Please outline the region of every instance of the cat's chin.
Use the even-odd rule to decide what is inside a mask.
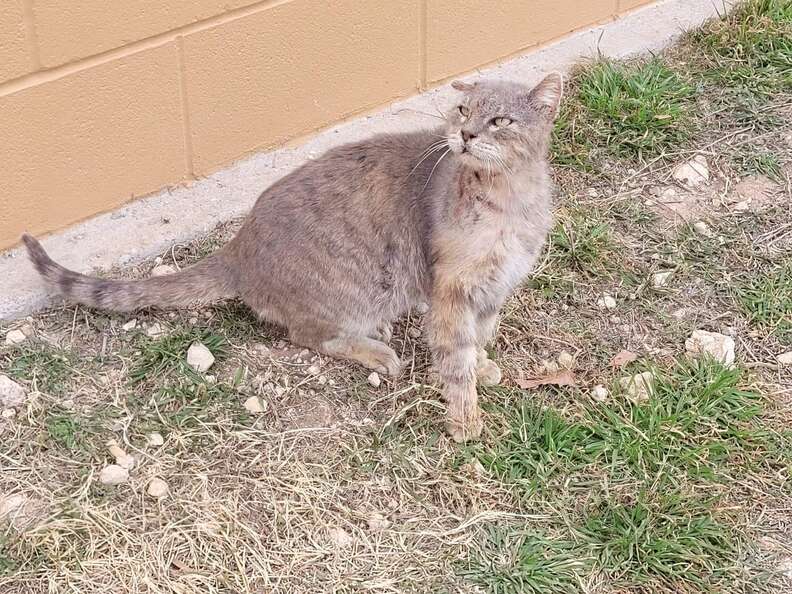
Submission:
[[[457,158],[464,164],[473,167],[481,167],[485,164],[483,160],[479,157],[469,151],[465,151],[456,153]]]

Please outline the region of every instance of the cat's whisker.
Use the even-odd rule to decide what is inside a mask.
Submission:
[[[446,156],[452,151],[449,147],[440,157],[431,170],[426,182],[421,191],[421,193],[426,189],[436,169],[445,156]]]
[[[393,112],[395,116],[403,112],[411,112],[426,116],[435,118],[437,119],[446,120],[445,116],[441,114],[440,115],[434,114],[411,108],[403,108]]]
[[[417,164],[412,168],[407,177],[411,176],[416,170],[430,155],[446,146],[446,141],[439,141],[432,144],[429,148],[425,150]]]

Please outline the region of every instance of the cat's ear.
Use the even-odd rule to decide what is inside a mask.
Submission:
[[[451,82],[452,89],[453,88],[456,90],[465,92],[472,91],[476,87],[476,83],[467,83],[459,80],[455,80]]]
[[[560,73],[555,72],[548,75],[532,89],[529,95],[529,100],[540,109],[540,111],[547,114],[550,119],[554,119],[558,113],[560,104],[563,94],[563,78]]]

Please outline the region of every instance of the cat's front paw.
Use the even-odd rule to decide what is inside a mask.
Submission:
[[[487,358],[479,361],[476,371],[478,384],[482,386],[494,386],[500,384],[502,377],[502,372],[495,362]]]
[[[446,430],[455,442],[462,443],[479,439],[481,435],[483,427],[483,423],[478,407],[463,419],[449,418],[446,424]]]

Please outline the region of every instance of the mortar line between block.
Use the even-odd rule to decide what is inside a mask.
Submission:
[[[193,180],[195,176],[194,172],[193,149],[191,131],[191,123],[188,96],[187,90],[185,56],[184,49],[184,36],[179,36],[176,40],[177,45],[179,77],[183,124],[184,138],[185,164],[187,172],[187,176]]]
[[[33,0],[22,0],[23,19],[26,33],[26,40],[34,68],[38,71],[41,67],[41,61],[38,37],[35,25],[35,18],[33,10]]]

